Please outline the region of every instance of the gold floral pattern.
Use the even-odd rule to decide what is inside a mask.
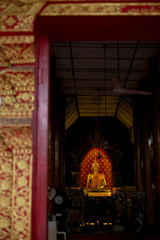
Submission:
[[[12,172],[13,168],[12,159],[12,154],[7,145],[4,141],[4,138],[0,136],[0,195],[1,193],[0,202],[0,239],[8,239],[10,236],[11,225],[12,205],[12,190],[11,192],[12,186]]]
[[[0,188],[1,193],[0,204],[0,239],[31,239],[31,197],[32,175],[32,133],[30,127],[1,127],[0,130]],[[6,156],[6,152],[10,152],[7,158]]]
[[[11,44],[33,44],[34,42],[34,35],[28,35],[30,36],[22,35],[18,36],[20,35],[15,35],[13,36],[1,36],[0,40],[0,44],[8,44],[6,45]]]
[[[31,44],[10,44],[2,43],[0,47],[1,59],[0,57],[1,63],[0,61],[0,66],[3,66],[3,61],[5,61],[5,65],[7,61],[8,63],[8,67],[9,65],[18,64],[22,64],[35,63],[35,52],[33,43]]]
[[[32,117],[32,113],[34,106],[34,74],[32,70],[24,71],[19,71],[15,70],[13,71],[7,71],[3,74],[0,75],[0,89],[1,93],[2,101],[0,116],[2,118],[26,118],[26,117],[30,118]]]
[[[70,3],[53,3],[53,2],[49,4],[42,10],[40,15],[45,16],[62,16],[64,15],[69,16],[67,15],[76,16],[87,16],[91,15],[104,16],[108,16],[113,15],[117,16],[118,15],[122,16],[143,15],[160,15],[160,3],[128,3],[124,2],[120,3],[116,2],[107,2],[109,3],[104,2],[98,3],[99,2],[83,3],[74,3],[76,4]]]
[[[30,127],[2,127],[4,128],[0,129],[0,133],[3,138],[5,138],[5,142],[6,142],[10,149],[22,149],[31,148],[32,146],[32,133]],[[17,152],[18,154],[20,153],[18,152]]]
[[[30,1],[24,0],[1,0],[0,3],[0,10],[1,8],[0,17],[0,31],[5,32],[3,31],[10,32],[19,32],[17,31],[25,32],[30,31],[30,32],[34,30],[34,21],[35,17],[40,10],[43,6],[45,2],[45,0],[34,0]]]

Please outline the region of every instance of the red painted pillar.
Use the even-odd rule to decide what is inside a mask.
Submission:
[[[49,41],[48,37],[44,35],[40,35],[36,41],[36,80],[35,78],[36,85],[35,108],[34,114],[33,129],[33,143],[34,147],[33,170],[33,188],[32,211],[32,240],[47,240],[48,238],[48,185],[48,171],[49,135]]]

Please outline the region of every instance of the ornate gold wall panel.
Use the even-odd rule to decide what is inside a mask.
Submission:
[[[34,28],[34,20],[36,16],[39,11],[43,6],[45,0],[1,0],[0,3],[0,10],[1,8],[0,15],[0,31],[3,32],[32,32]]]
[[[15,64],[34,64],[35,62],[35,54],[34,43],[13,43],[15,42],[9,43],[8,38],[7,36],[6,38],[7,42],[2,43],[2,41],[1,39],[0,46],[0,67],[7,67],[11,66]],[[14,38],[13,39],[14,41]]]
[[[43,16],[64,16],[62,15],[71,16],[81,15],[83,16],[88,15],[107,16],[113,15],[117,16],[118,15],[122,16],[151,15],[156,16],[156,15],[160,16],[160,3],[128,3],[124,2],[120,3],[113,2],[113,3],[100,2],[82,3],[74,3],[76,4],[70,3],[58,3],[50,2],[49,4],[45,6],[45,8],[41,11],[40,15]]]
[[[34,37],[33,35],[27,36],[22,36],[24,35],[20,36],[4,36],[0,37],[0,67],[1,69],[15,65],[20,64],[18,65],[25,64],[34,64],[35,62],[35,58],[34,41]],[[2,72],[2,70],[0,70],[0,75]]]
[[[32,180],[32,160],[33,156],[32,149],[32,133],[31,128],[32,112],[34,108],[35,77],[34,75],[35,55],[33,30],[35,17],[42,5],[42,1],[38,1],[0,0],[0,34],[2,35],[0,38],[0,92],[2,103],[0,107],[0,195],[0,239],[21,240],[19,239],[31,240],[31,220]],[[33,32],[29,35],[19,34],[16,32]],[[14,35],[8,35],[11,31]]]
[[[32,151],[32,135],[30,127],[16,127],[0,127],[0,190],[1,194],[0,203],[0,239],[31,239],[31,216],[32,182],[32,160],[33,156]]]
[[[4,238],[10,239],[11,224],[12,206],[12,178],[13,166],[12,161],[13,157],[11,152],[8,147],[4,141],[4,140],[0,135],[0,197],[0,239],[6,239]]]
[[[32,117],[32,113],[34,106],[34,74],[33,70],[12,70],[6,69],[4,73],[2,72],[0,75],[0,89],[2,101],[0,114],[0,118],[30,118]]]
[[[21,36],[17,35],[13,35],[15,36],[1,36],[0,39],[0,44],[33,44],[34,42],[34,35],[19,35]]]

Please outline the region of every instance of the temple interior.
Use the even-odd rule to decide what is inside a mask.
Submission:
[[[130,240],[160,240],[160,23],[160,0],[154,0],[53,0],[0,0],[0,240],[55,240],[59,239],[84,240],[89,239],[113,240],[117,239]]]
[[[49,201],[49,218],[55,214],[59,229],[71,233],[105,231],[141,231],[142,221],[135,227],[134,223],[136,214],[143,218],[143,223],[147,224],[147,211],[145,203],[148,190],[146,186],[145,178],[149,179],[152,189],[152,197],[155,192],[155,167],[153,157],[153,137],[152,98],[152,61],[157,61],[157,72],[159,75],[159,58],[160,42],[137,41],[123,42],[51,42],[51,50],[50,129],[49,176],[49,188],[56,191],[55,197]],[[156,219],[155,214],[156,205],[147,207],[152,208],[153,216],[151,226],[155,226]],[[149,172],[147,168],[147,160],[150,165]],[[52,122],[56,127],[52,129]],[[150,152],[145,156],[145,151]],[[61,202],[61,197],[66,200]],[[147,128],[147,136],[145,133]]]

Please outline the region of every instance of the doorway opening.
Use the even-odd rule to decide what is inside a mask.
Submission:
[[[134,21],[135,19],[133,17],[129,17],[125,25],[123,17],[100,17],[97,22],[97,18],[94,17],[41,17],[39,22],[44,24],[41,24],[40,30],[50,35],[51,46],[56,46],[56,43],[60,50],[60,45],[65,45],[63,48],[70,48],[70,57],[63,57],[67,65],[69,63],[70,73],[73,76],[68,78],[63,77],[62,78],[57,75],[57,72],[64,73],[66,77],[68,73],[68,66],[64,67],[65,65],[62,68],[66,68],[61,71],[57,69],[56,65],[58,63],[54,62],[54,65],[51,66],[57,80],[61,79],[60,81],[57,81],[58,88],[54,88],[54,91],[58,89],[57,94],[61,101],[53,102],[61,105],[62,109],[65,110],[61,112],[63,121],[60,123],[57,117],[57,125],[64,126],[59,128],[65,133],[65,129],[69,129],[80,120],[81,122],[82,114],[80,118],[80,114],[84,113],[85,114],[88,113],[91,114],[89,117],[93,117],[90,110],[93,108],[89,104],[89,100],[91,95],[103,94],[98,98],[98,103],[93,101],[94,105],[92,105],[94,110],[96,107],[100,105],[100,108],[96,108],[98,110],[95,117],[100,116],[101,119],[107,117],[107,112],[110,104],[114,105],[114,101],[116,102],[116,106],[113,107],[118,117],[118,110],[120,111],[119,117],[115,120],[125,125],[126,124],[125,129],[130,129],[129,126],[132,126],[133,122],[132,102],[129,97],[120,97],[125,88],[135,90],[149,92],[150,90],[146,81],[144,81],[140,85],[138,81],[138,86],[135,80],[135,78],[130,82],[128,80],[131,75],[133,69],[133,65],[139,46],[143,49],[142,52],[145,53],[144,49],[153,50],[156,43],[156,49],[153,55],[148,55],[148,57],[157,56],[158,53],[159,43],[155,40],[159,39],[157,38],[158,31],[154,31],[153,34],[151,25],[155,24],[156,27],[156,18],[153,18],[152,24],[149,24],[150,21],[150,17],[140,19],[142,20],[140,25],[138,25],[138,21]],[[109,59],[115,61],[118,67],[116,77],[110,77],[110,84],[116,79],[116,82],[120,80],[120,83],[122,84],[122,88],[118,88],[119,91],[119,95],[115,97],[119,97],[114,100],[112,99],[111,104],[109,96],[107,95],[107,66],[103,63],[103,73],[101,72],[104,78],[104,87],[97,88],[95,84],[96,80],[94,77],[96,77],[96,71],[93,73],[92,79],[84,79],[91,82],[93,84],[92,89],[87,89],[89,97],[87,101],[83,101],[84,94],[80,100],[82,101],[77,101],[77,91],[83,90],[85,92],[85,90],[82,82],[80,83],[80,80],[82,77],[78,80],[80,85],[77,87],[77,84],[74,83],[77,81],[75,77],[75,67],[73,66],[77,60],[73,58],[73,51],[71,55],[71,48],[73,48],[73,45],[82,44],[81,46],[89,43],[93,45],[101,45],[101,47],[103,49],[103,53],[106,52],[110,40],[111,45],[115,43],[117,50],[117,54],[120,54],[120,46],[129,45],[129,44],[133,46],[126,47],[132,51],[132,57],[123,57],[124,59],[121,59],[125,66],[125,60],[130,64],[127,68],[127,72],[124,73],[127,74],[120,79],[120,69],[123,69],[121,64],[119,61],[121,56],[118,56],[119,60]],[[56,135],[56,130],[53,136],[55,137],[53,154],[57,157],[57,162],[54,162],[54,164],[58,164],[58,171],[54,174],[53,178],[56,178],[56,175],[58,178],[57,182],[60,186],[65,187],[64,171],[70,164],[67,164],[67,161],[65,161],[66,153],[60,151],[60,142],[58,140],[60,136],[65,136],[63,134],[55,136]],[[144,67],[147,61],[147,57],[141,59],[141,52],[139,56],[139,60],[136,61],[145,60],[139,69],[134,66],[134,73],[137,71],[137,76],[140,73],[138,71],[143,72],[149,71],[149,68]],[[77,105],[86,106],[88,105],[88,110],[85,109],[84,112],[78,111]],[[129,142],[134,143],[132,141],[133,132],[131,128],[131,132],[127,130]],[[58,92],[63,90],[67,91],[67,87],[70,92],[68,97],[65,94],[59,95]],[[47,24],[45,24],[47,22],[53,23],[54,28],[48,28]],[[147,30],[143,28],[143,32],[141,27],[145,25],[146,26],[146,21],[148,22],[148,27]],[[66,151],[64,142],[61,139],[62,149]],[[103,62],[108,58],[103,56],[99,60]],[[86,65],[82,56],[80,60],[85,66],[83,68],[86,68]],[[100,79],[97,79],[98,87],[102,83]],[[56,55],[54,50],[53,53],[53,61],[55,61]],[[53,133],[56,128],[53,122]],[[110,70],[114,64],[110,63]],[[53,113],[56,108],[55,104],[53,108]],[[112,22],[112,30],[109,23]],[[103,118],[99,114],[102,111]],[[72,183],[72,176],[70,177],[70,182]],[[145,80],[146,78],[141,78],[139,80]],[[124,50],[124,54],[127,53],[126,49]],[[58,111],[56,109],[55,116],[56,116]],[[82,116],[87,119],[87,115]],[[87,23],[84,29],[84,23]],[[71,115],[66,116],[69,112]],[[112,120],[112,116],[108,117]],[[54,97],[56,97],[56,94],[53,94]],[[128,81],[128,88],[126,84]],[[139,39],[143,41],[137,41]],[[118,106],[118,110],[115,110]],[[113,85],[111,90],[113,90]],[[108,148],[108,143],[106,144]],[[59,153],[59,158],[57,154]],[[146,42],[146,39],[149,40]],[[93,78],[95,81],[92,81]],[[88,91],[91,90],[91,93]],[[114,91],[116,93],[116,89]],[[68,127],[66,127],[68,123]],[[67,124],[65,125],[64,122]],[[101,26],[101,28],[98,27]],[[119,39],[119,41],[116,40]],[[65,107],[68,106],[68,108]]]
[[[135,97],[145,98],[150,99],[151,95],[148,79],[150,72],[148,58],[157,57],[160,46],[158,41],[114,41],[109,42],[51,42],[51,67],[53,88],[51,90],[53,113],[54,118],[52,124],[56,126],[53,131],[55,140],[55,150],[51,159],[55,159],[55,168],[54,183],[60,195],[59,188],[65,194],[65,198],[68,205],[68,217],[70,220],[70,227],[69,231],[74,232],[88,231],[88,222],[91,230],[110,230],[113,223],[117,220],[116,209],[111,214],[107,208],[110,218],[106,213],[106,221],[102,220],[104,218],[103,214],[93,221],[89,221],[81,202],[84,186],[81,186],[81,164],[86,153],[94,146],[96,137],[98,137],[98,147],[102,147],[111,158],[113,169],[113,186],[116,194],[126,193],[135,194],[135,180],[133,128],[133,117],[134,101]],[[93,210],[87,214],[96,215]],[[97,229],[97,220],[101,225]],[[98,118],[99,124],[97,129],[96,123]],[[126,224],[129,220],[126,216]],[[122,89],[119,89],[121,85]]]

